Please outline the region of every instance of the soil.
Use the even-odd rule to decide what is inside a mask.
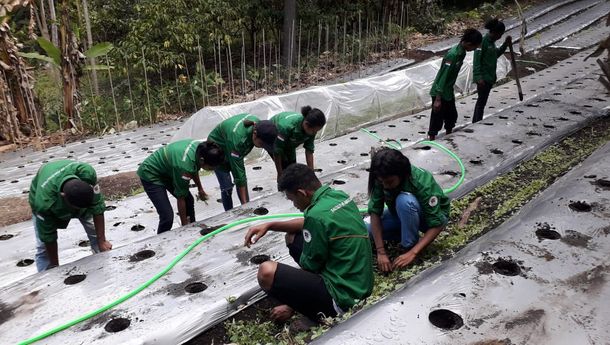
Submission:
[[[564,235],[561,239],[562,242],[571,246],[583,248],[587,248],[589,246],[589,242],[592,238],[589,236],[573,230],[566,230]]]
[[[575,275],[571,277],[566,280],[566,284],[571,287],[577,290],[587,293],[596,293],[600,291],[602,287],[606,284],[606,277],[610,271],[610,266],[599,265],[591,269]]]
[[[523,326],[531,324],[538,324],[541,320],[545,314],[545,311],[541,309],[530,309],[519,316],[513,319],[505,324],[505,328],[509,330],[519,326]]]

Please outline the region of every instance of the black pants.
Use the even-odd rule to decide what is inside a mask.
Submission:
[[[141,182],[146,193],[154,205],[159,216],[159,222],[157,232],[159,234],[171,230],[173,224],[174,212],[168,197],[167,192],[175,196],[173,193],[174,189],[166,186],[154,184],[150,182],[141,179]],[[189,218],[189,222],[195,222],[194,198],[190,192],[186,197],[186,207],[187,217]]]
[[[311,319],[317,321],[324,317],[333,317],[337,315],[332,297],[327,289],[323,279],[320,275],[301,269],[296,268],[280,263],[278,263],[271,289],[268,294],[273,297]],[[298,233],[292,243],[288,245],[290,254],[298,263],[300,258],[303,246],[303,237],[302,233]]]
[[[478,95],[476,103],[472,120],[472,124],[482,120],[484,114],[484,110],[491,90],[493,85],[485,81],[483,86],[477,85],[477,93]]]
[[[432,136],[436,136],[440,130],[444,127],[446,131],[451,132],[455,126],[458,116],[457,111],[455,105],[455,100],[447,101],[441,99],[441,107],[439,111],[435,112],[433,107],[432,109],[429,128],[428,134]],[[435,99],[433,96],[432,100],[432,104],[434,104]]]

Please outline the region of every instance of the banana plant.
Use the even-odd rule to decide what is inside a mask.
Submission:
[[[61,54],[60,49],[47,39],[40,37],[37,42],[47,55],[43,55],[35,52],[26,53],[20,52],[17,54],[23,57],[46,62],[59,69],[61,68]],[[93,46],[83,53],[84,57],[89,58],[96,58],[107,55],[114,47],[110,42],[102,42]],[[87,66],[86,69],[106,70],[114,67],[110,66],[101,66]]]

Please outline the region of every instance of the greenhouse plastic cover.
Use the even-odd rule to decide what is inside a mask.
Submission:
[[[241,226],[219,235],[201,244],[165,276],[138,295],[113,309],[44,340],[44,344],[78,344],[95,342],[101,344],[173,344],[185,341],[233,314],[262,296],[256,280],[257,265],[250,261],[254,255],[267,255],[276,260],[294,265],[285,248],[283,236],[272,232],[250,249],[242,247],[246,226]],[[67,265],[31,276],[5,287],[0,294],[0,343],[15,343],[68,321],[108,303],[138,286],[163,268],[176,255],[198,237],[203,223],[213,227],[252,215],[254,206],[268,208],[270,215],[295,211],[281,193],[275,193],[244,206],[208,219],[191,226],[184,227],[97,255],[87,257]],[[454,195],[460,195],[491,178],[499,171],[507,169],[519,160],[531,155],[602,114],[598,109],[581,108],[555,100],[539,98],[468,127],[474,131],[475,135],[461,131],[439,142],[451,148],[466,162],[466,182]],[[420,144],[404,150],[414,164],[430,170],[438,177],[439,183],[446,187],[456,182],[457,176],[445,175],[446,171],[458,171],[457,162],[435,149],[422,149]],[[348,191],[360,206],[366,204],[367,163],[360,157],[360,164],[322,177],[323,182],[336,184],[341,181],[340,188]],[[104,331],[109,321],[118,317],[130,319],[131,324],[125,331],[114,333]],[[65,285],[64,278],[85,273],[87,279],[75,285]],[[184,290],[190,283],[204,283],[208,288],[198,293],[188,293]],[[337,155],[360,156],[355,153],[333,153],[319,159],[336,159]],[[144,256],[136,254],[144,250],[153,250],[155,256],[139,261]],[[405,129],[388,127],[387,135],[395,136]],[[492,153],[491,148],[503,147],[503,154]],[[527,135],[534,126],[540,131],[539,135]],[[426,127],[425,118],[412,126]],[[513,110],[527,110],[529,116],[523,116]],[[343,146],[350,146],[351,139],[343,138]],[[551,121],[556,125],[552,128],[541,126]],[[506,144],[512,140],[521,140],[522,144]],[[486,164],[468,163],[480,159]],[[551,112],[552,117],[544,117]]]
[[[470,244],[456,256],[437,267],[424,272],[386,299],[362,311],[317,339],[315,344],[529,344],[608,344],[610,333],[608,326],[610,318],[610,190],[610,144],[606,144],[576,168],[560,179],[505,223]],[[431,313],[444,309],[461,316],[463,326],[448,330],[435,327],[430,320]],[[511,272],[508,265],[498,266],[502,259],[510,261],[517,267]],[[554,236],[544,236],[544,231],[555,231]],[[443,318],[448,326],[452,323],[450,318]]]
[[[223,120],[240,113],[250,113],[258,116],[262,119],[267,119],[278,113],[285,111],[300,111],[301,107],[308,105],[323,111],[327,118],[327,124],[317,136],[322,139],[327,139],[352,130],[363,124],[410,113],[431,103],[429,92],[443,58],[432,59],[409,68],[381,75],[334,85],[312,87],[286,94],[264,97],[254,101],[226,106],[206,107],[193,114],[175,134],[172,140],[177,140],[185,138],[204,139],[215,126]],[[472,53],[468,53],[458,76],[455,87],[457,93],[466,94],[476,89],[472,79]],[[509,61],[503,56],[498,59],[497,75],[499,79],[505,77],[510,69]]]

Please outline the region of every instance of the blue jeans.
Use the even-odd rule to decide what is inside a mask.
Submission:
[[[382,236],[385,241],[392,241],[399,242],[404,249],[409,249],[415,245],[419,239],[419,231],[425,232],[427,228],[419,202],[413,194],[406,192],[401,192],[396,198],[395,203],[397,212],[394,214],[386,209],[381,217],[382,227]],[[369,233],[372,238],[372,232],[370,224],[368,224]]]
[[[224,210],[227,211],[233,208],[233,201],[232,196],[234,184],[231,175],[231,173],[220,169],[216,169],[215,173],[218,180],[221,193],[221,198]],[[238,194],[240,202],[244,202]]]
[[[154,205],[159,216],[159,220],[157,234],[159,234],[171,230],[174,218],[174,212],[168,197],[167,192],[173,195],[174,189],[162,185],[158,185],[141,179],[141,182],[146,193]],[[188,222],[195,222],[194,198],[190,192],[186,197],[186,211],[188,219]]]
[[[45,244],[40,240],[36,224],[36,216],[33,216],[34,229],[36,240],[36,252],[35,256],[36,266],[39,273],[47,269],[50,263],[46,249]],[[78,218],[84,228],[89,240],[91,249],[95,254],[100,252],[98,244],[97,236],[92,218],[84,218]]]

